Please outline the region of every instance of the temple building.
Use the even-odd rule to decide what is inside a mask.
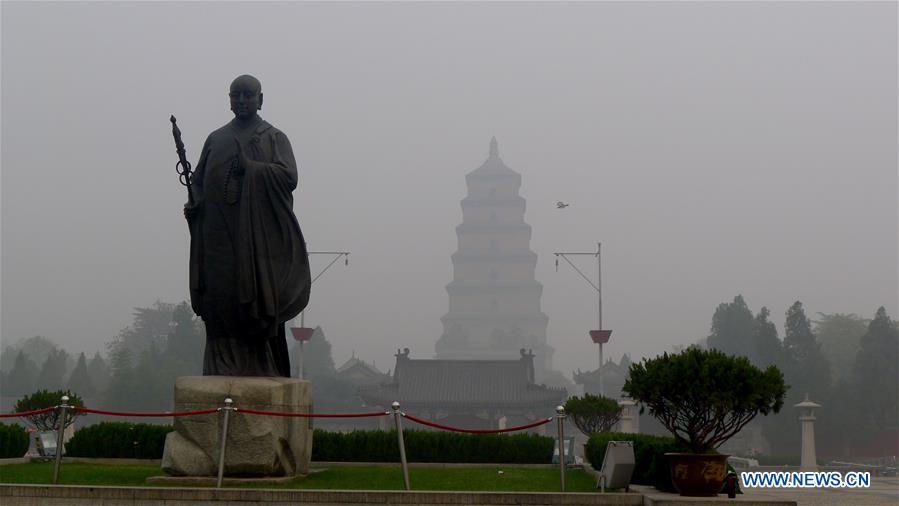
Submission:
[[[527,201],[519,195],[521,175],[505,165],[500,157],[497,143],[495,137],[490,141],[489,156],[481,166],[466,175],[468,194],[461,202],[463,220],[457,227],[458,249],[451,257],[454,271],[453,279],[446,287],[449,297],[449,311],[442,319],[444,331],[436,344],[436,358],[442,360],[515,360],[522,348],[534,351],[533,364],[536,382],[541,384],[548,376],[561,377],[559,373],[551,370],[553,348],[547,345],[547,330],[548,318],[541,310],[542,285],[535,280],[536,254],[530,250],[531,227],[523,220]]]
[[[556,406],[564,403],[568,393],[563,389],[535,384],[534,354],[520,348],[517,359],[494,360],[411,359],[409,348],[396,352],[396,363],[391,381],[377,386],[360,387],[358,393],[366,406],[388,410],[393,401],[399,401],[401,409],[417,416],[446,425],[468,428],[502,428],[526,424],[553,416]],[[382,418],[386,429],[390,421]]]
[[[374,364],[370,364],[356,357],[354,351],[352,357],[342,365],[336,369],[335,375],[337,379],[355,387],[359,387],[382,384],[390,381],[391,379],[389,372],[386,374],[377,369]]]
[[[602,368],[603,388],[605,391],[605,396],[614,399],[622,399],[624,396],[622,389],[627,379],[632,362],[628,354],[624,354],[618,364],[608,358]],[[579,370],[573,374],[575,383],[583,386],[584,393],[588,393],[594,395],[600,395],[599,378],[599,369],[592,371],[582,372]]]

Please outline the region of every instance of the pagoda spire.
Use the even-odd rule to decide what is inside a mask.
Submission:
[[[490,145],[489,155],[492,157],[499,157],[498,144],[496,139],[495,136],[491,138]]]

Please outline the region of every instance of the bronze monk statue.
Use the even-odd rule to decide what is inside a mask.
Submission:
[[[305,242],[293,209],[292,193],[298,182],[297,167],[288,137],[257,115],[264,101],[260,82],[252,76],[242,75],[231,83],[229,97],[234,119],[208,136],[191,180],[195,202],[186,204],[184,211],[190,230],[190,291],[193,310],[204,320],[207,334],[203,368],[203,375],[252,376],[291,376],[284,323],[299,314],[307,306],[310,290],[310,273]]]

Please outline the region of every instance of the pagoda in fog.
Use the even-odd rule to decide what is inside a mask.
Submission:
[[[527,201],[519,195],[521,175],[505,165],[499,155],[497,143],[494,137],[490,143],[489,156],[480,167],[466,175],[467,195],[461,202],[463,221],[457,228],[458,249],[452,256],[454,276],[446,288],[449,296],[449,311],[442,319],[444,331],[436,346],[436,359],[491,360],[514,359],[520,357],[522,348],[533,352],[536,381],[540,382],[550,372],[553,349],[546,344],[548,318],[541,310],[542,285],[535,280],[536,254],[530,250],[531,227],[523,220]]]

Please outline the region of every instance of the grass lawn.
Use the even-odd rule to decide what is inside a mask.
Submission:
[[[413,490],[555,492],[559,490],[559,469],[540,469],[497,466],[484,468],[409,468],[410,478]],[[403,490],[402,472],[399,467],[332,467],[282,484],[238,485],[242,487],[267,488],[382,490]],[[146,477],[162,475],[159,465],[115,465],[70,463],[63,464],[60,470],[60,484],[80,485],[145,486]],[[0,483],[49,484],[52,480],[53,463],[26,463],[0,466]],[[591,492],[596,490],[593,478],[580,469],[566,470],[566,492]]]

